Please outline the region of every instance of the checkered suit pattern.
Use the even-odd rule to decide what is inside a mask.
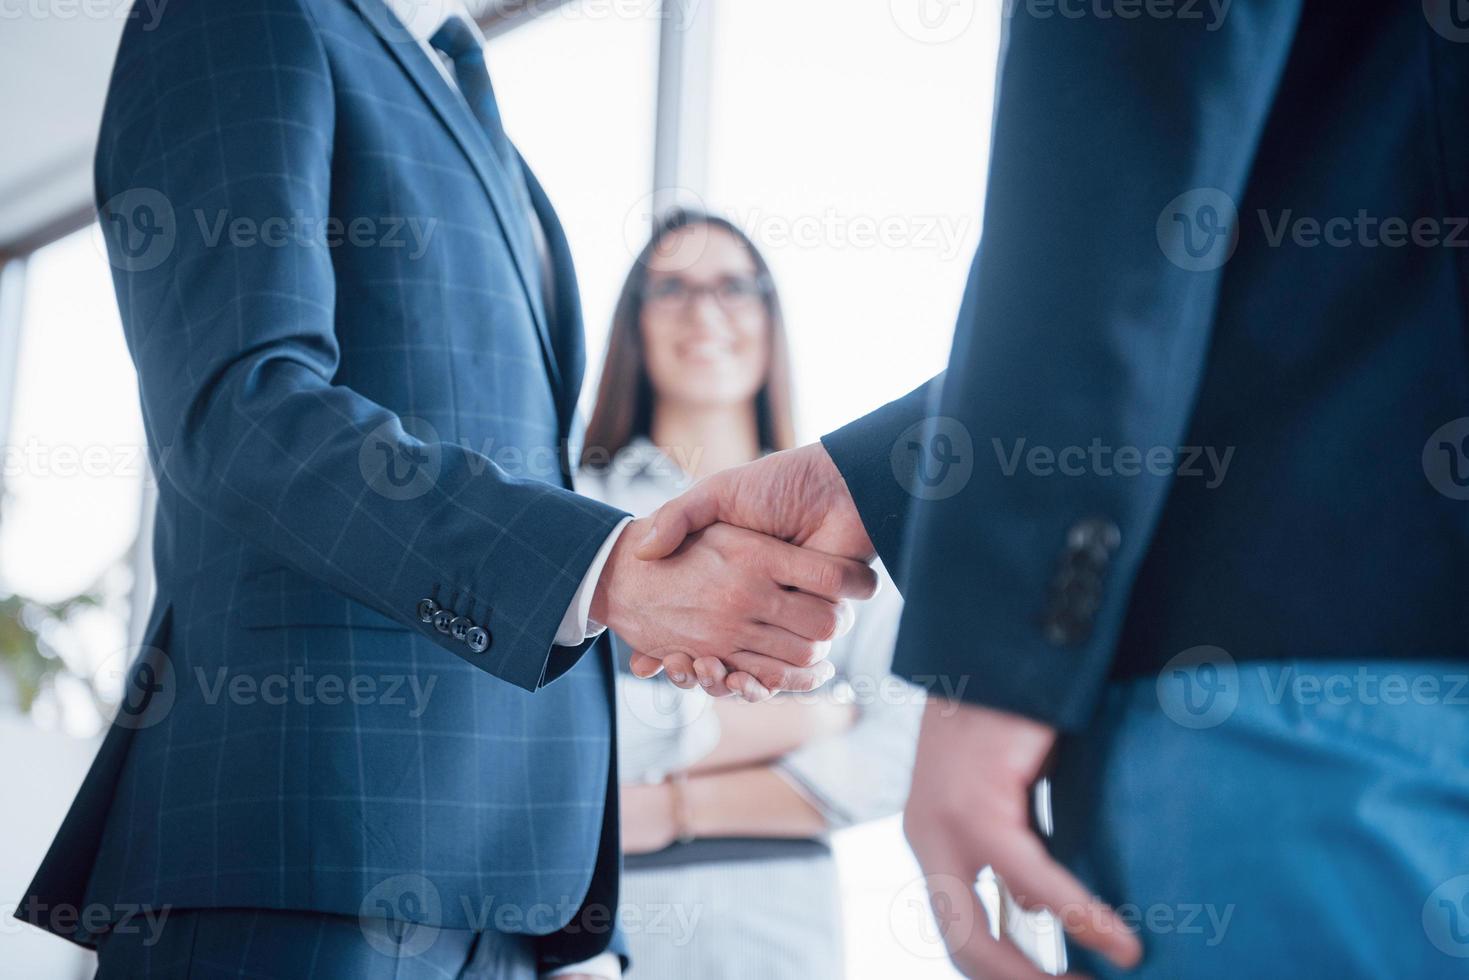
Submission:
[[[96,980],[175,980],[272,980],[293,976],[350,978],[354,980],[535,980],[538,974],[533,940],[524,936],[419,927],[399,931],[347,917],[258,910],[178,910],[151,927],[105,937]]]
[[[584,364],[578,300],[566,242],[542,188],[525,173],[556,277],[548,303],[506,230],[527,219],[477,121],[379,0],[172,0],[157,22],[130,20],[118,56],[97,158],[97,192],[160,488],[155,555],[159,594],[145,654],[129,679],[127,704],[26,901],[314,910],[354,916],[386,886],[389,913],[446,926],[544,934],[561,929],[585,899],[615,900],[616,850],[609,662],[604,648],[552,649],[552,637],[592,557],[622,513],[570,492],[564,457]],[[550,954],[574,961],[607,945],[585,931]],[[425,598],[463,620],[447,635],[422,616]],[[469,624],[489,633],[482,653],[460,638]]]

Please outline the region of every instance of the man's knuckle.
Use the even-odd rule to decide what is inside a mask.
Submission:
[[[839,593],[842,589],[844,578],[842,569],[832,561],[824,561],[817,564],[815,579],[817,585],[823,594],[832,595]]]
[[[784,689],[794,693],[805,693],[811,691],[817,685],[814,675],[807,670],[789,672]]]
[[[841,625],[842,619],[839,608],[833,605],[829,605],[822,610],[818,618],[818,640],[831,640],[836,637]]]

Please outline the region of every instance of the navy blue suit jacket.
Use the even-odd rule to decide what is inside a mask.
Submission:
[[[155,559],[159,592],[143,655],[128,679],[127,702],[19,913],[44,905],[245,907],[381,914],[448,927],[546,934],[546,962],[575,962],[607,946],[619,865],[610,658],[605,646],[552,649],[552,639],[586,568],[621,513],[571,492],[564,459],[584,363],[579,304],[568,247],[547,197],[526,170],[557,287],[547,303],[535,263],[503,223],[526,219],[482,128],[407,32],[377,0],[172,0],[156,25],[130,21],[118,57],[97,153],[97,191],[159,486]]]
[[[944,377],[825,439],[907,604],[894,669],[937,690],[1075,728],[1085,725],[1108,678],[1157,672],[1171,657],[1206,644],[1237,658],[1463,658],[1469,650],[1469,337],[1464,306],[1469,279],[1469,24],[1454,19],[1455,5],[1331,0],[1235,0],[1224,17],[1149,16],[1008,16],[983,232]]]

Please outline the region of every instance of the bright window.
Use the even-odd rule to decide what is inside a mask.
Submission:
[[[48,628],[42,637],[63,655],[73,670],[86,673],[125,646],[132,578],[130,550],[138,533],[147,463],[135,372],[124,343],[108,264],[98,235],[91,229],[77,232],[37,251],[28,259],[10,430],[4,448],[4,500],[0,515],[0,592],[54,604],[82,594],[96,594],[102,605],[76,617],[71,628]],[[99,723],[85,710],[64,720],[72,727]],[[52,704],[38,702],[37,715],[42,721],[59,722]]]
[[[793,353],[801,431],[810,439],[907,391],[944,368],[965,278],[978,238],[998,40],[998,18],[971,18],[963,31],[923,32],[900,15],[908,3],[790,3],[779,0],[737,0],[716,6],[707,204],[734,217],[768,254],[785,304]]]

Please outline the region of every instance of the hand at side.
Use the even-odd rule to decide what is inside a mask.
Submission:
[[[1071,939],[1099,952],[1121,968],[1132,968],[1142,956],[1138,939],[1116,914],[1053,859],[1030,824],[1031,791],[1057,738],[1053,728],[1012,713],[933,698],[925,708],[904,828],[925,876],[932,903],[945,913],[937,919],[952,961],[968,977],[1040,980],[1045,976],[1007,938],[993,939],[973,885],[983,867],[992,867],[1022,907],[1050,909]]]

